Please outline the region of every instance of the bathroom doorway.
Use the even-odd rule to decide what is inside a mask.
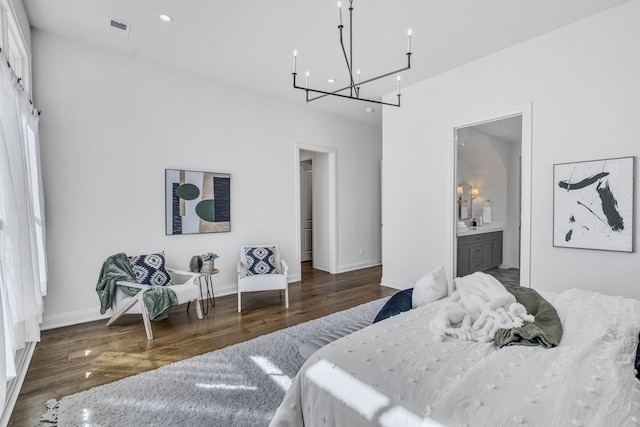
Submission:
[[[530,105],[522,111],[490,117],[481,120],[473,121],[454,127],[455,153],[454,158],[455,210],[453,278],[479,271],[484,271],[497,277],[501,282],[530,286],[530,202],[530,157],[531,153],[530,134]]]

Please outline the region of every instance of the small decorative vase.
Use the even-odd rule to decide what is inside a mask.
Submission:
[[[207,273],[209,274],[214,272],[215,268],[215,261],[213,260],[209,260],[207,261],[203,261],[202,263],[202,267],[200,271],[202,273]]]
[[[203,264],[203,262],[200,256],[196,255],[191,258],[189,265],[189,268],[191,272],[200,272]]]

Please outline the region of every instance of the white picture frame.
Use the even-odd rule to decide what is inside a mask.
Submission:
[[[633,252],[634,200],[634,183],[635,157],[624,157],[599,160],[557,164],[554,165],[553,215],[553,247],[559,247],[629,252]]]

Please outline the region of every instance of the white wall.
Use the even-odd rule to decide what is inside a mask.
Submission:
[[[296,162],[297,143],[336,148],[338,161],[339,237],[338,267],[350,266],[359,257],[350,246],[367,248],[364,266],[380,264],[379,199],[380,187],[378,181],[362,179],[378,174],[381,151],[380,128],[323,113],[301,104],[272,99],[239,89],[39,31],[32,32],[35,102],[43,111],[40,123],[47,227],[47,248],[49,259],[49,292],[45,300],[45,328],[97,319],[99,305],[95,287],[103,260],[113,253],[137,254],[165,250],[169,265],[186,269],[192,255],[215,251],[220,257],[216,262],[222,275],[214,281],[219,294],[235,292],[237,252],[242,244],[278,242],[291,267],[291,280],[300,280],[300,256],[296,249],[298,196],[293,185],[300,166]],[[164,168],[231,173],[231,232],[181,236],[166,236],[164,226]],[[372,237],[361,232],[365,227]]]
[[[412,286],[418,275],[441,265],[451,269],[453,256],[451,239],[453,194],[453,123],[470,122],[472,118],[532,102],[531,284],[534,288],[556,290],[574,287],[639,298],[640,292],[636,279],[640,256],[637,252],[627,253],[557,248],[552,246],[553,168],[554,163],[638,155],[640,151],[636,124],[640,122],[640,78],[640,25],[640,0],[633,0],[622,5],[506,50],[426,80],[404,90],[402,109],[385,109],[383,117],[384,200],[383,261],[383,283],[400,287]],[[411,272],[404,271],[406,264],[412,264]],[[638,243],[637,229],[633,235]]]
[[[458,163],[462,157],[466,160],[459,165],[459,169],[466,168],[465,174],[469,176],[469,183],[479,191],[479,195],[472,202],[472,216],[477,219],[482,216],[484,200],[490,199],[492,203],[492,220],[504,224],[506,219],[507,191],[507,169],[509,165],[505,163],[505,157],[510,148],[509,144],[503,143],[470,128],[463,128],[458,130],[459,139],[465,141],[465,146],[458,146]],[[458,175],[463,172],[459,170]]]

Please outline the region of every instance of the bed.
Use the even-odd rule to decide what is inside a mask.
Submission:
[[[407,311],[362,329],[321,348],[307,360],[296,377],[271,422],[271,426],[546,426],[640,426],[640,382],[636,377],[635,364],[640,326],[640,301],[574,289],[559,293],[540,293],[555,308],[562,323],[563,335],[558,347],[548,348],[515,345],[499,348],[492,342],[465,341],[450,337],[440,341],[428,326],[450,297]]]

